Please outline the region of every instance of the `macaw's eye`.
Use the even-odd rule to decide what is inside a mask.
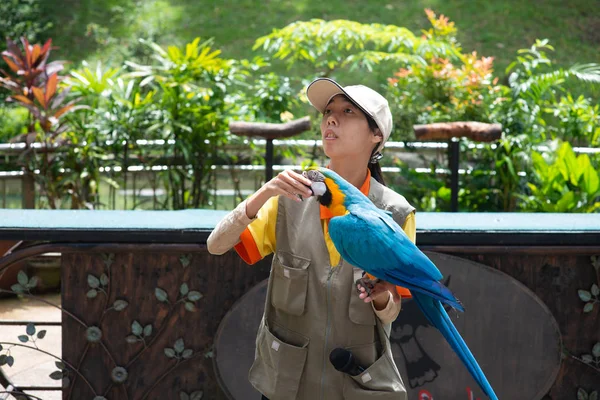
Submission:
[[[314,182],[324,182],[325,178],[323,174],[316,170],[309,170],[307,171],[303,171],[302,175],[308,179]]]

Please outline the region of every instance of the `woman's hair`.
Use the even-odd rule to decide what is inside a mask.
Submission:
[[[382,173],[381,167],[378,161],[372,162],[371,163],[371,159],[375,153],[380,143],[377,143],[372,151],[368,166],[369,169],[373,178],[383,185],[386,186]],[[374,132],[379,129],[376,123],[373,118],[365,114],[366,119],[367,118],[369,129]]]

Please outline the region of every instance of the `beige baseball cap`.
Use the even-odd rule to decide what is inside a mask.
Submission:
[[[392,128],[392,116],[388,102],[382,95],[370,88],[363,85],[355,85],[343,87],[330,78],[319,78],[310,83],[307,89],[307,96],[309,101],[319,112],[323,113],[330,100],[336,95],[343,94],[366,114],[370,116],[375,121],[383,136],[383,140],[377,148],[376,153],[381,153],[386,141],[389,139]]]

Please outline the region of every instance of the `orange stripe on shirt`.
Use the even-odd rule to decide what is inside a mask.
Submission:
[[[233,248],[247,264],[254,264],[261,260],[266,256],[274,251],[276,247],[276,235],[275,231],[276,225],[278,205],[278,195],[271,198],[262,206],[257,215],[255,220],[244,230],[240,236],[240,242]]]
[[[262,258],[255,241],[249,229],[247,227],[240,236],[240,242],[234,246],[235,250],[242,259],[248,264],[252,265],[261,260]]]

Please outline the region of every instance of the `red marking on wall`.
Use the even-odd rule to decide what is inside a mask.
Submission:
[[[418,400],[434,400],[433,397],[429,391],[425,390],[420,390],[418,396]]]
[[[472,392],[471,388],[467,387],[466,389],[468,397],[468,400],[480,400],[479,398],[475,399],[473,391]]]
[[[433,395],[427,390],[423,389],[419,391],[418,396],[418,400],[434,400],[434,399]],[[475,397],[474,393],[470,387],[466,387],[467,396],[468,400],[482,400],[479,398],[475,398]]]

